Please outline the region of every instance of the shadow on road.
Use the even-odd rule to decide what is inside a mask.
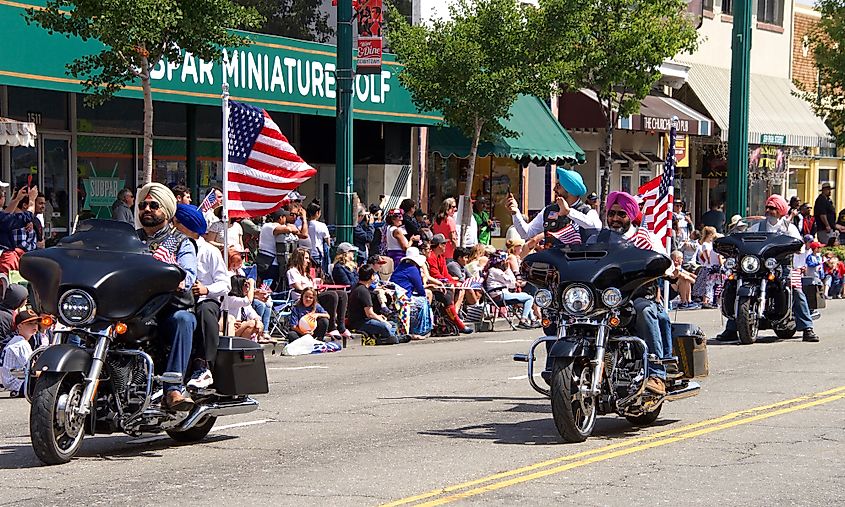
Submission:
[[[112,461],[138,457],[153,458],[161,457],[160,451],[170,448],[191,445],[200,445],[217,443],[236,438],[235,436],[219,435],[215,434],[198,443],[186,444],[175,442],[165,435],[161,436],[155,435],[149,436],[153,438],[160,437],[160,439],[148,441],[143,441],[144,437],[137,439],[123,435],[110,436],[86,437],[78,454],[75,459],[85,460]],[[30,444],[7,444],[0,446],[0,470],[7,469],[16,469],[35,468],[43,466],[36,456]],[[135,440],[143,440],[136,444]]]

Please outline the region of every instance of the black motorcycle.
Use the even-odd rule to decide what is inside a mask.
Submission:
[[[742,222],[747,228],[740,232],[735,232],[714,241],[714,250],[726,258],[724,266],[727,271],[727,279],[722,290],[721,312],[727,318],[735,320],[740,344],[751,344],[755,342],[760,329],[773,329],[779,339],[790,339],[796,334],[796,327],[792,311],[793,291],[787,274],[792,266],[793,256],[801,251],[804,243],[799,239],[785,234],[753,232],[762,221],[758,219],[747,219]]]
[[[218,356],[213,370],[214,388],[191,393],[196,405],[190,412],[177,413],[162,407],[162,383],[182,383],[182,376],[162,375],[168,352],[156,337],[158,316],[174,301],[173,295],[184,278],[183,269],[155,260],[128,224],[115,221],[91,220],[81,223],[76,233],[65,238],[55,247],[26,253],[20,261],[20,272],[34,287],[33,306],[49,320],[57,318],[51,345],[34,350],[25,373],[25,394],[30,403],[30,436],[36,455],[44,464],[59,464],[69,462],[80,449],[84,435],[121,432],[134,436],[164,431],[178,442],[192,442],[204,439],[220,416],[248,413],[257,409],[258,403],[247,395],[269,392],[261,346],[248,340],[221,337]]]
[[[513,360],[528,362],[528,382],[538,392],[551,398],[553,417],[560,435],[568,442],[582,442],[591,435],[598,415],[616,413],[636,425],[648,425],[656,421],[664,403],[697,395],[700,387],[692,378],[707,375],[706,339],[698,328],[688,325],[672,325],[676,356],[668,360],[651,357],[653,362],[665,364],[673,373],[666,383],[667,395],[656,395],[646,390],[646,371],[649,353],[645,342],[633,332],[636,315],[632,301],[666,272],[671,260],[659,253],[639,249],[621,240],[618,234],[605,231],[599,237],[601,243],[552,249],[530,255],[524,261],[522,270],[528,280],[539,288],[534,300],[541,309],[545,335],[534,342],[527,355],[517,354]],[[548,370],[541,373],[551,389],[540,387],[534,380],[535,350],[544,343],[548,351]]]

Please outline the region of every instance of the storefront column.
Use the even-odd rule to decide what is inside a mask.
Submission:
[[[186,184],[192,195],[193,202],[200,202],[198,183],[197,166],[197,136],[196,113],[196,106],[189,103],[186,107]]]
[[[819,180],[819,159],[812,157],[809,162],[809,169],[807,173],[807,181],[805,187],[806,197],[805,202],[814,203],[820,190],[818,182]]]
[[[519,165],[521,180],[521,202],[520,209],[528,211],[529,207],[528,205],[529,201],[529,173],[528,164],[521,163],[520,161]]]
[[[839,149],[840,155],[837,165],[837,175],[835,185],[836,200],[835,204],[841,209],[845,208],[845,173],[845,160],[842,159],[842,156],[845,151]]]
[[[419,204],[421,200],[421,190],[422,179],[424,176],[424,172],[420,164],[420,158],[419,127],[412,127],[410,135],[410,155],[411,171],[410,175],[411,187],[410,192],[411,198],[415,200]]]
[[[417,196],[420,208],[422,208],[424,201],[428,207],[429,197],[427,172],[428,164],[428,127],[419,127],[419,150],[420,192],[418,196]]]

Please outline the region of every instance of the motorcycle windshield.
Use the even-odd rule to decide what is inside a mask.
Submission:
[[[764,258],[775,258],[780,260],[789,255],[800,253],[804,243],[799,239],[787,234],[744,231],[746,232],[735,232],[727,236],[714,240],[714,249],[720,254],[730,257],[740,257],[746,255],[752,255]]]
[[[20,263],[20,274],[32,284],[37,299],[36,304],[42,312],[58,315],[58,302],[62,294],[71,289],[82,289],[92,296],[95,302],[97,319],[112,320],[128,320],[153,298],[176,290],[185,275],[181,268],[154,259],[131,226],[126,223],[108,220],[88,220],[81,223],[75,233],[61,240],[56,247],[32,251],[22,256]]]
[[[620,235],[606,231],[598,236],[599,243],[552,249],[531,254],[525,258],[526,267],[528,271],[549,267],[556,270],[561,284],[579,282],[594,286],[599,291],[612,287],[618,288],[626,298],[643,286],[664,275],[671,263],[668,257],[660,253],[638,248],[624,240]]]

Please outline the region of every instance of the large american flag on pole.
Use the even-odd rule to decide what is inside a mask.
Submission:
[[[670,146],[669,153],[666,160],[663,173],[639,188],[638,192],[643,200],[643,221],[642,226],[653,233],[662,243],[664,247],[668,247],[669,241],[671,239],[673,195],[670,191],[673,187],[675,158],[674,157],[674,146]]]
[[[252,217],[266,215],[281,208],[288,193],[314,175],[316,171],[301,158],[266,111],[260,108],[230,100],[228,124],[228,180],[226,184],[228,212],[229,217]]]

